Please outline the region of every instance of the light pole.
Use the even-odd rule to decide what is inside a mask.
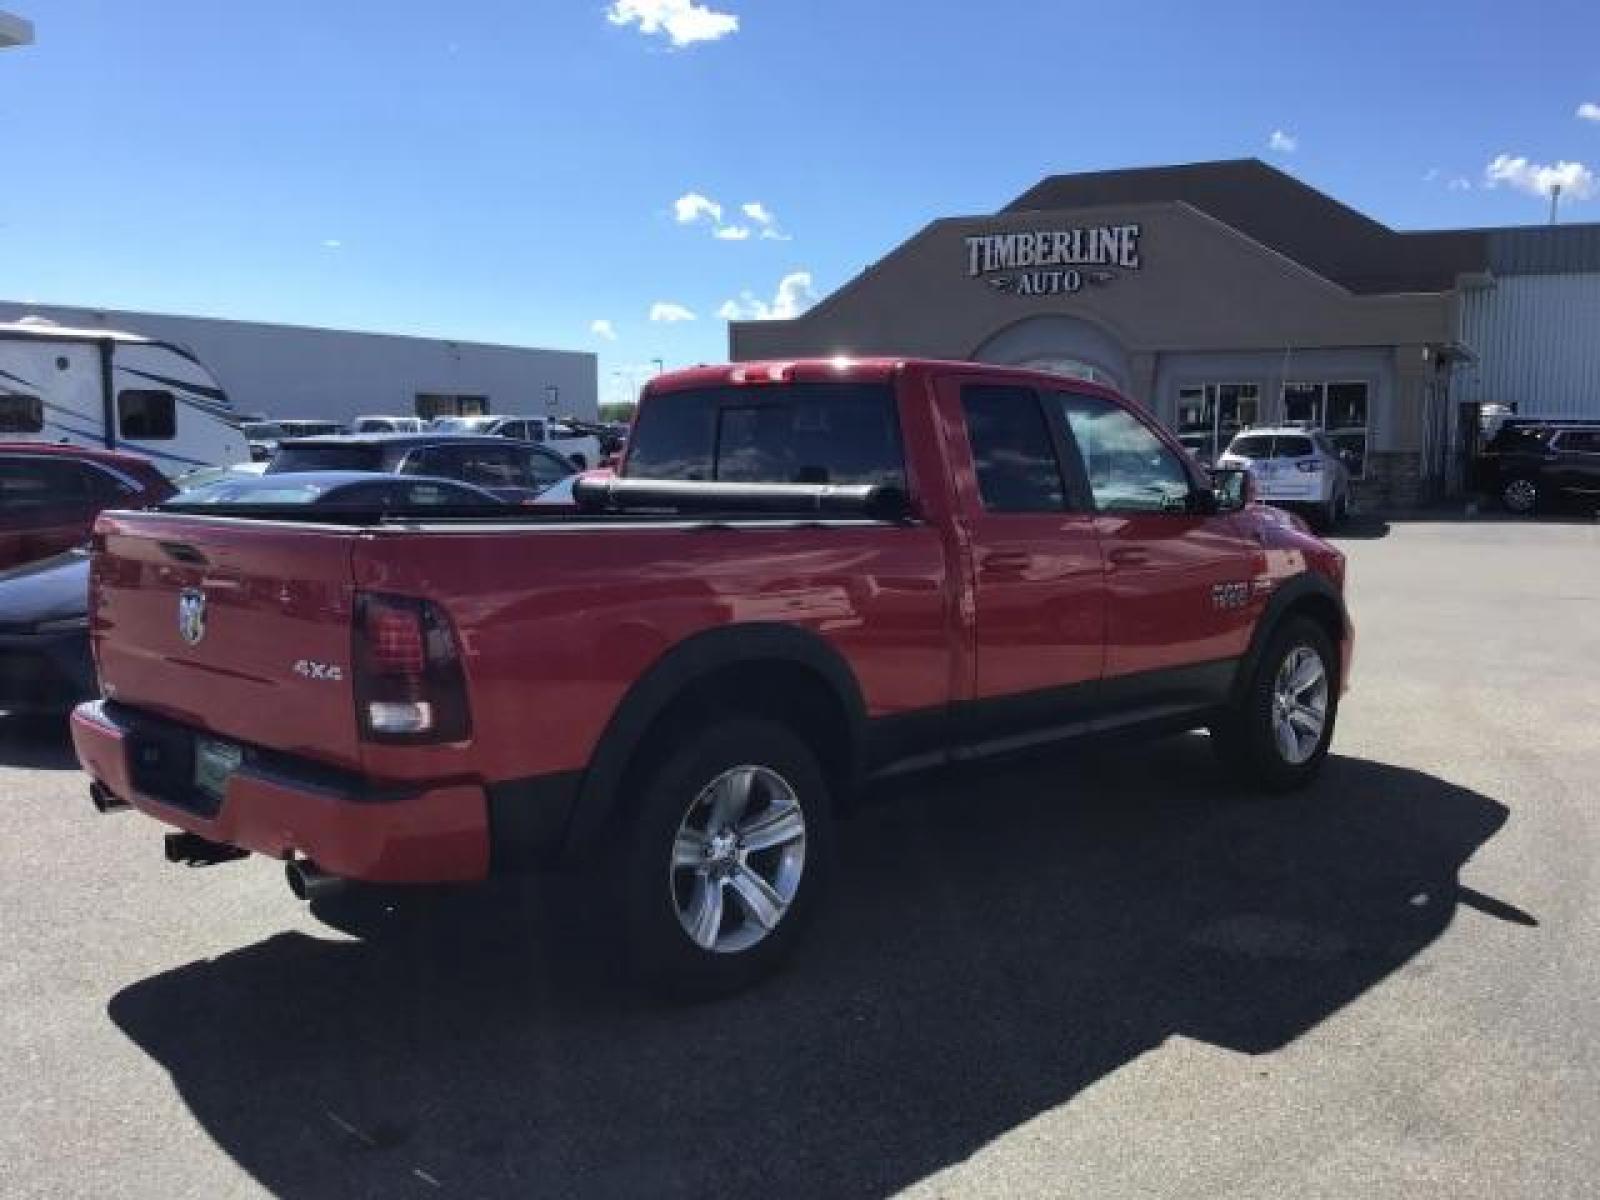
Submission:
[[[651,360],[656,369],[656,374],[659,375],[664,373],[664,363],[663,359],[658,357]]]
[[[0,49],[31,44],[35,38],[32,23],[20,17],[0,11]]]

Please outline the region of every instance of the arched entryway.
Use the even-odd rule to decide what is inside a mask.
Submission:
[[[1128,355],[1116,338],[1100,326],[1085,319],[1062,315],[1048,315],[1023,319],[987,339],[973,353],[974,360],[1047,371],[1106,384],[1126,394],[1130,392],[1131,371]]]

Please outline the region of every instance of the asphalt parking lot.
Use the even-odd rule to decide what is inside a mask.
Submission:
[[[1594,1196],[1600,1168],[1600,896],[1596,884],[1600,779],[1600,524],[1482,522],[1369,523],[1348,535],[1358,662],[1327,770],[1313,790],[1278,803],[1241,802],[1197,735],[918,782],[846,824],[837,901],[793,969],[751,994],[707,1007],[655,1009],[620,996],[527,889],[504,888],[340,918],[359,938],[318,921],[290,898],[277,865],[257,860],[197,871],[165,865],[157,826],[138,816],[95,818],[65,743],[48,725],[0,722],[0,791],[7,805],[0,913],[0,1195],[11,1196],[832,1196],[1405,1196]]]

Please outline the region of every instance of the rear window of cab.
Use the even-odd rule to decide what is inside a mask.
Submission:
[[[651,397],[642,408],[631,435],[624,475],[635,478],[760,483],[877,484],[905,488],[905,470],[893,390],[887,384],[796,383],[672,391]]]

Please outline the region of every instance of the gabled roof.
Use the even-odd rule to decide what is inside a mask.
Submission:
[[[1125,204],[1179,201],[1194,207],[1320,275],[1358,294],[1446,291],[1454,286],[1460,274],[1483,271],[1488,266],[1490,230],[1396,231],[1257,159],[1243,159],[1053,176],[1032,187],[1001,211],[1009,214]]]

